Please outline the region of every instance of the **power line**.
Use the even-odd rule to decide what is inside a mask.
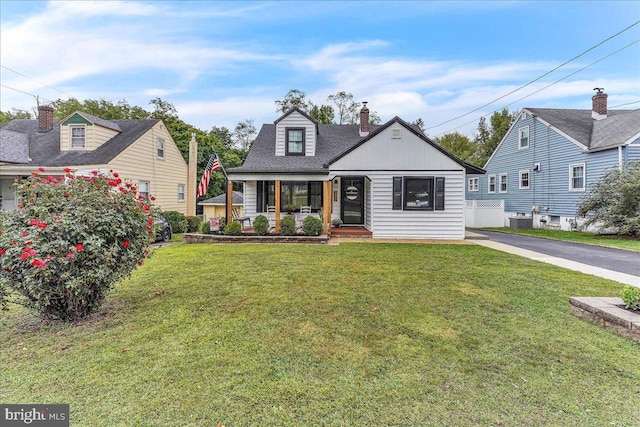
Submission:
[[[48,102],[52,103],[55,102],[46,98],[40,97],[36,95],[11,87],[7,86],[3,84],[0,84],[0,86],[8,89],[13,90],[20,93],[31,96],[37,99],[41,99]]]
[[[615,34],[602,41],[595,45],[569,60],[551,70],[531,81],[489,102],[473,110],[466,113],[443,122],[437,125],[427,127],[425,130],[436,128],[448,123],[469,115],[510,95],[530,85],[552,73],[562,67],[582,56],[633,27],[639,24],[640,20],[636,22]]]
[[[0,64],[0,68],[3,68],[16,74],[23,77],[31,80],[42,85],[43,86],[49,88],[62,94],[66,95],[70,97],[74,96],[70,94],[51,86],[43,83],[33,78],[19,72],[8,67],[1,65]]]
[[[616,108],[629,105],[640,103],[640,100],[636,101],[630,102],[629,103],[621,104],[615,106],[607,107],[610,109]]]
[[[588,65],[576,71],[565,76],[560,79],[541,88],[502,107],[479,117],[487,117],[496,112],[503,109],[508,107],[529,97],[544,90],[596,64],[626,49],[639,42],[640,42],[640,39],[639,39],[631,43]],[[473,123],[478,119],[473,119],[475,120],[470,121],[448,131],[436,135],[436,137],[449,133],[467,125]]]

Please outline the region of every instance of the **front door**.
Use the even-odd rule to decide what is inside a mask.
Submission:
[[[341,182],[341,192],[342,196],[341,201],[341,219],[345,225],[364,225],[364,177],[342,177]]]

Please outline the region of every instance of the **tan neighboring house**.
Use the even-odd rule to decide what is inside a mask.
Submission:
[[[156,197],[154,204],[165,210],[170,210],[193,215],[196,206],[188,210],[188,166],[162,121],[153,119],[135,120],[106,120],[78,111],[59,121],[53,121],[53,108],[40,105],[38,120],[13,120],[0,128],[0,209],[13,210],[18,204],[13,183],[44,167],[48,176],[63,176],[66,167],[76,174],[86,174],[93,170],[105,172],[112,170],[118,173],[123,180],[137,185],[139,193]]]
[[[221,195],[199,202],[198,205],[203,207],[203,220],[208,221],[212,218],[226,218],[226,194],[221,194]],[[238,216],[244,216],[244,208],[243,191],[233,191],[233,200],[232,198],[233,209],[237,209]]]

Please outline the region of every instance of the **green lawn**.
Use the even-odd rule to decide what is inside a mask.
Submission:
[[[573,231],[568,231],[544,229],[521,230],[508,228],[484,228],[488,231],[497,231],[509,233],[561,240],[618,248],[623,249],[640,251],[640,239],[630,237],[607,235],[597,235],[592,233]]]
[[[78,325],[44,325],[15,307],[0,320],[0,403],[70,403],[73,426],[306,426],[408,426],[637,426],[640,389],[640,345],[570,315],[568,296],[617,296],[623,285],[474,245],[342,244],[338,246],[286,245],[186,245],[174,243],[162,248],[111,295],[101,315]]]

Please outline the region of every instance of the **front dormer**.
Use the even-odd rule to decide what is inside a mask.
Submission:
[[[68,116],[60,122],[60,151],[89,151],[94,150],[104,143],[120,133],[121,129],[116,123],[101,119],[86,113],[77,111]]]
[[[286,113],[274,122],[276,126],[275,156],[315,156],[317,137],[318,133],[317,128],[317,122],[305,113],[297,108],[293,108]]]

